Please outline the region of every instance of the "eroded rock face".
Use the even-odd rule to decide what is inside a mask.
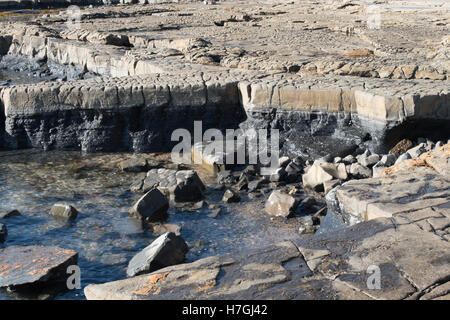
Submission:
[[[171,232],[167,232],[156,239],[147,247],[133,257],[128,266],[127,271],[127,275],[130,277],[147,273],[150,273],[159,269],[184,262],[185,256],[188,250],[188,246],[180,236],[178,236]]]
[[[0,250],[0,288],[9,287],[18,289],[27,286],[37,286],[49,281],[65,279],[68,277],[67,270],[68,265],[77,265],[78,255],[75,251],[52,246],[10,246]]]

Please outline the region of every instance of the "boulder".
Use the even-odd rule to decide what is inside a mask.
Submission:
[[[358,163],[359,163],[364,166],[370,168],[380,161],[380,156],[377,154],[372,154],[364,158],[363,156],[358,159]]]
[[[53,206],[50,211],[50,215],[54,216],[54,217],[63,219],[68,220],[73,220],[77,218],[78,212],[73,206],[66,204],[62,203],[58,203],[54,205]]]
[[[168,197],[177,202],[189,202],[202,200],[204,196],[205,186],[194,170],[180,170],[180,171],[169,169],[161,168],[159,169],[153,169],[147,172],[147,177],[143,180],[142,190],[146,192],[151,189],[156,188]]]
[[[17,210],[13,210],[9,211],[0,213],[0,219],[4,219],[17,216],[21,216],[21,213]]]
[[[408,150],[413,147],[413,144],[411,140],[407,139],[403,139],[394,146],[389,152],[391,154],[393,154],[397,156],[398,157],[402,154],[403,154]]]
[[[417,158],[424,153],[428,151],[429,151],[427,147],[426,143],[421,143],[415,147],[408,150],[407,152],[413,159]]]
[[[127,271],[127,275],[131,277],[152,272],[159,269],[184,262],[186,253],[188,252],[188,247],[184,240],[180,237],[171,232],[167,232],[156,239],[148,246],[132,258],[128,265]]]
[[[6,240],[7,234],[8,234],[6,225],[0,223],[0,243],[2,243]]]
[[[347,165],[347,164],[351,164],[357,161],[355,157],[353,155],[349,155],[345,157],[342,160],[343,163]]]
[[[163,220],[167,217],[167,211],[169,207],[169,203],[165,196],[156,188],[148,192],[137,201],[129,211],[130,214],[141,219],[145,219],[150,222],[158,221]]]
[[[54,246],[9,246],[0,250],[0,288],[8,287],[18,289],[24,286],[36,285],[51,281],[68,279],[67,270],[68,266],[77,264],[79,254],[75,251],[61,248]]]
[[[406,153],[401,154],[397,159],[395,162],[395,164],[397,164],[409,159],[411,159],[411,155],[409,153],[405,152]]]
[[[362,178],[368,178],[372,176],[372,170],[358,163],[353,163],[350,168],[350,173],[353,177],[361,179]]]
[[[343,163],[338,164],[326,163],[314,163],[307,171],[302,177],[304,187],[307,187],[320,190],[323,189],[323,182],[330,181],[336,179],[346,180],[348,178],[345,166]]]
[[[181,170],[176,173],[176,186],[169,188],[169,192],[172,198],[177,202],[189,202],[201,200],[204,196],[205,189],[206,189],[203,183],[200,179],[197,174],[194,170]]]
[[[270,194],[270,195],[265,205],[265,211],[269,214],[273,216],[282,217],[286,218],[294,214],[298,204],[294,197],[276,190]]]

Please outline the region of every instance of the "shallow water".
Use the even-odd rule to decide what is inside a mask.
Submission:
[[[5,243],[1,247],[12,245],[56,245],[64,248],[76,250],[79,254],[82,287],[92,283],[101,283],[126,278],[126,268],[129,260],[139,251],[148,245],[156,236],[142,226],[136,219],[129,217],[128,209],[139,196],[131,193],[128,188],[136,174],[121,172],[116,164],[130,155],[120,154],[82,155],[78,152],[25,150],[9,152],[0,152],[0,211],[18,209],[23,216],[1,220],[7,226],[9,234]],[[215,219],[209,217],[207,207],[197,212],[178,211],[175,207],[170,209],[168,223],[176,224],[182,227],[181,234],[191,248],[186,257],[188,262],[213,255],[259,247],[275,242],[300,238],[296,231],[298,227],[292,221],[281,226],[273,223],[263,211],[264,196],[259,201],[232,205],[221,215]],[[48,213],[52,205],[57,202],[67,202],[77,208],[80,213],[73,223],[65,224],[51,217]],[[82,289],[59,293],[55,299],[84,299]],[[209,203],[219,202],[223,191],[209,191],[207,197]],[[24,298],[14,296],[3,290],[0,294],[0,299]]]

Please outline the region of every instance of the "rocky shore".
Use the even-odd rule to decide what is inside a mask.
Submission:
[[[140,239],[126,238],[130,245],[120,243],[126,235],[117,230],[109,261],[121,267],[114,277],[82,284],[86,299],[348,299],[449,299],[450,255],[450,49],[448,4],[417,2],[418,10],[388,0],[378,4],[382,20],[380,29],[367,27],[367,4],[363,1],[278,2],[206,1],[124,3],[60,3],[102,6],[82,7],[77,28],[62,27],[68,19],[65,9],[39,14],[19,23],[11,15],[0,16],[0,70],[7,78],[0,85],[0,157],[7,159],[17,150],[80,150],[85,154],[114,151],[113,160],[93,164],[112,184],[103,188],[88,164],[62,169],[71,175],[52,178],[54,184],[64,181],[95,182],[95,193],[110,193],[127,206],[127,212],[113,213],[116,226],[126,219],[139,227]],[[93,223],[89,205],[77,201],[81,196],[51,196],[52,189],[40,194],[45,201],[45,217],[70,234],[79,233],[91,241],[83,246],[81,238],[72,246],[35,245],[24,241],[16,232],[21,219],[31,216],[24,207],[1,207],[0,218],[0,287],[15,292],[43,289],[68,280],[66,269],[79,263],[83,271],[88,246],[96,246],[104,240],[94,234],[104,227],[85,228]],[[228,141],[205,141],[190,148],[191,158],[200,157],[200,164],[174,164],[167,155],[178,142],[171,139],[173,131],[180,128],[194,134],[194,121],[202,121],[202,129],[278,129],[280,133],[280,154],[277,164],[268,171],[261,163],[228,166],[215,154],[204,152],[205,147]],[[214,221],[214,226],[202,226],[213,236],[217,223],[225,220],[241,232],[233,238],[232,250],[197,254],[204,245],[192,237],[190,214]],[[245,217],[255,235],[247,235],[240,225]],[[379,275],[378,287],[369,285],[372,274]],[[94,265],[88,278],[93,279],[100,266]],[[215,242],[231,241],[221,232]],[[10,172],[33,162],[17,163]],[[53,159],[43,165],[52,168]]]

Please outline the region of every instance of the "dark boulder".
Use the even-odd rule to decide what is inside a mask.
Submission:
[[[171,232],[169,232],[162,235],[155,240],[148,246],[132,258],[127,269],[127,275],[130,277],[152,272],[159,269],[184,262],[186,253],[188,252],[188,247],[184,240],[180,237]]]
[[[154,188],[148,192],[137,201],[129,211],[130,214],[134,216],[139,218],[148,220],[150,222],[160,221],[165,219],[167,215],[167,211],[169,207],[169,203],[167,199],[158,189]]]

